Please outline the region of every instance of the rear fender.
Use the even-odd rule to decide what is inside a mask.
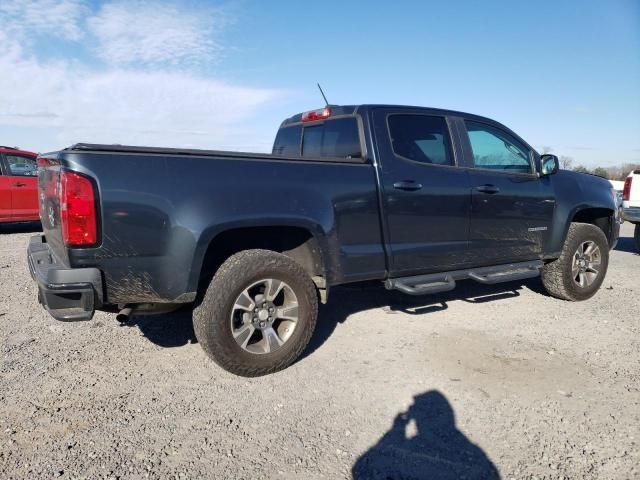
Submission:
[[[332,278],[335,274],[330,264],[325,259],[338,258],[338,253],[331,254],[332,244],[337,248],[337,242],[332,242],[329,234],[317,223],[301,218],[290,218],[273,221],[262,218],[253,218],[218,224],[203,231],[198,239],[194,254],[188,283],[189,291],[197,291],[203,271],[204,261],[210,246],[223,233],[242,228],[257,228],[261,227],[282,228],[291,227],[303,229],[310,234],[318,246],[323,270],[325,278]]]

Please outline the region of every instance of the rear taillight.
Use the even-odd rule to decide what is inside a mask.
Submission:
[[[624,201],[628,201],[630,199],[630,195],[631,187],[633,176],[628,176],[625,180],[623,189],[622,198]]]
[[[76,247],[94,246],[97,242],[97,228],[95,199],[93,183],[87,178],[77,173],[63,170],[60,176],[60,188],[59,192],[62,233],[64,242],[67,246]]]

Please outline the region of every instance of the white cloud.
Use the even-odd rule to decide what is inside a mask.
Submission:
[[[89,29],[98,40],[97,52],[100,58],[112,65],[143,64],[197,64],[213,61],[221,50],[214,37],[222,28],[226,22],[226,18],[222,10],[210,8],[191,10],[184,9],[177,4],[137,1],[120,1],[103,5],[95,16],[88,20]]]
[[[56,38],[75,41],[81,39],[83,35],[81,20],[87,10],[82,0],[1,0],[0,5],[0,17],[3,31],[15,40],[28,41],[32,36],[45,35]]]
[[[178,7],[177,3],[124,2],[119,0],[103,4],[94,14],[82,0],[0,0],[0,103],[0,141],[20,144],[25,148],[42,151],[57,149],[77,142],[108,143],[205,148],[268,150],[273,133],[259,123],[259,112],[281,94],[275,90],[234,85],[199,73],[198,63],[215,61],[221,50],[215,36],[228,20],[223,10],[206,7]],[[35,48],[49,39],[64,40],[69,52],[93,53],[105,62],[105,69],[70,57],[65,59],[45,58]]]
[[[247,147],[256,145],[256,132],[240,126],[245,119],[255,117],[257,111],[279,95],[274,90],[236,86],[187,72],[145,71],[122,69],[96,71],[69,61],[43,62],[30,56],[19,46],[0,33],[0,106],[0,125],[48,132],[45,139],[39,136],[27,141],[19,140],[25,147],[46,151],[79,142],[110,143],[167,146],[186,146],[198,148]],[[11,143],[12,139],[4,137],[3,141]]]

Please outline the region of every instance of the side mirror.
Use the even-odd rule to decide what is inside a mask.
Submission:
[[[541,176],[547,176],[556,173],[559,169],[559,160],[556,155],[548,154],[542,154],[541,157]]]

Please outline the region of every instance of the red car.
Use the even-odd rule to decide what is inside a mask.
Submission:
[[[0,146],[0,223],[39,221],[39,209],[38,202],[36,153],[20,150],[16,148]]]

